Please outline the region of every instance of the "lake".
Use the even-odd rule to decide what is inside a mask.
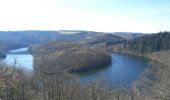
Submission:
[[[109,66],[104,68],[100,68],[84,72],[80,73],[79,73],[81,81],[86,82],[90,80],[99,79],[103,80],[103,82],[119,85],[119,84],[124,85],[124,84],[129,85],[135,80],[138,79],[147,66],[148,66],[149,60],[143,57],[128,55],[129,54],[116,53],[112,53],[112,64]]]
[[[23,67],[29,70],[32,70],[33,68],[33,56],[28,52],[28,48],[19,48],[21,49],[10,50],[7,55],[5,59],[4,58],[4,62],[10,65],[14,65],[13,64],[15,61],[16,58],[17,64],[18,66]]]
[[[82,82],[84,83],[90,81],[88,80],[102,79],[104,82],[114,84],[129,84],[129,85],[135,80],[139,78],[141,74],[145,69],[148,65],[148,63],[149,61],[145,58],[137,56],[128,55],[128,54],[117,53],[113,53],[111,54],[112,58],[112,63],[111,65],[104,68],[98,68],[96,69],[83,72],[77,74],[80,76],[81,83]],[[14,59],[17,59],[18,65],[25,67],[27,69],[33,69],[33,56],[27,52],[27,48],[20,48],[22,49],[11,50],[7,55],[7,56],[4,61],[8,63],[8,64],[12,64],[14,61]]]

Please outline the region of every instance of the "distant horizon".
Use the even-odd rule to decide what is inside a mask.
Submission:
[[[58,29],[64,30],[68,30],[66,29],[72,30],[76,29],[81,30],[91,30],[101,32],[130,32],[151,33],[155,33],[159,32],[163,30],[170,30],[170,0],[0,0],[0,30],[4,31],[13,30],[60,30]]]
[[[0,32],[15,32],[19,31],[17,32],[26,31],[54,31],[58,32],[62,31],[66,31],[70,32],[68,31],[73,32],[85,31],[88,32],[86,31],[91,32],[97,32],[101,33],[99,32],[106,33],[137,33],[150,34],[154,33],[165,32],[166,30],[165,31],[153,32],[129,32],[119,31],[121,32],[115,31],[116,32],[112,31],[108,32],[104,31],[100,31],[88,30],[80,30],[72,29],[74,30],[69,29],[67,30],[0,30]]]

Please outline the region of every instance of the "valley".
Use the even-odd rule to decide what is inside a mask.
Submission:
[[[60,100],[67,100],[72,98],[71,94],[78,95],[74,98],[83,98],[79,100],[88,100],[94,96],[102,98],[107,97],[105,100],[109,100],[119,98],[126,98],[133,99],[131,98],[142,99],[147,98],[147,100],[160,100],[160,98],[166,99],[169,98],[169,67],[169,58],[170,40],[169,42],[170,32],[162,32],[154,34],[147,35],[139,33],[120,33],[119,35],[115,35],[119,33],[105,33],[86,31],[78,31],[74,34],[62,34],[57,32],[53,32],[49,34],[48,31],[45,36],[40,30],[35,32],[41,32],[30,36],[31,40],[27,39],[22,40],[22,36],[21,37],[17,36],[16,42],[3,42],[6,41],[11,41],[7,39],[0,42],[1,49],[1,54],[6,55],[5,61],[10,65],[1,63],[1,69],[2,74],[6,79],[1,81],[1,84],[5,84],[3,82],[11,83],[18,87],[11,87],[12,91],[23,91],[29,100],[36,100],[38,97],[38,100],[46,98],[52,100],[56,98]],[[15,98],[20,98],[23,92],[22,92],[15,95],[9,94]],[[15,77],[20,77],[15,80],[11,80],[10,76]],[[64,30],[64,32],[71,33],[76,31]],[[15,64],[15,56],[17,61],[18,56],[18,64]],[[30,34],[26,32],[21,34],[26,35]],[[6,72],[7,70],[10,78],[8,78]],[[120,93],[118,97],[114,95]],[[37,92],[36,96],[32,95]],[[9,37],[3,36],[10,39],[10,34]],[[22,90],[24,85],[24,89],[28,91]],[[46,39],[47,35],[50,38]],[[102,92],[102,95],[98,95]],[[10,87],[11,85],[6,84]],[[41,83],[43,85],[38,85]],[[21,33],[17,33],[20,35]],[[19,82],[23,84],[19,84]],[[21,48],[26,47],[28,48]],[[86,97],[82,96],[85,95]]]

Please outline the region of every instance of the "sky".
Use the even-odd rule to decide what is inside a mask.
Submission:
[[[92,31],[113,32],[139,32],[150,33],[162,31],[170,31],[170,0],[0,0],[0,31],[28,30],[87,30]]]

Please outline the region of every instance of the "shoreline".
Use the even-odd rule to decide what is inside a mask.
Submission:
[[[132,52],[133,51],[120,50],[118,51],[114,50],[115,52],[119,52],[133,55],[140,56],[144,57],[150,60],[149,63],[148,68],[146,68],[138,79],[133,81],[131,87],[136,94],[140,95],[145,92],[149,96],[155,97],[162,94],[159,94],[159,92],[160,92],[165,94],[169,93],[167,89],[168,83],[169,82],[169,78],[164,75],[170,75],[169,72],[170,74],[170,50],[166,50],[157,52],[153,52],[145,54],[141,54]],[[162,88],[158,87],[161,85],[165,87]],[[156,89],[158,92],[152,92]],[[139,88],[142,87],[144,88]],[[164,91],[161,90],[163,89]],[[162,74],[163,73],[165,74]]]
[[[5,59],[7,55],[5,54],[0,54],[0,59]]]

